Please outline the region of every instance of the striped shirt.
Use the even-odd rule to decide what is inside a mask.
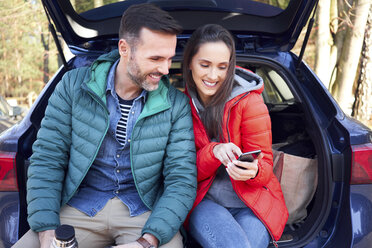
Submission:
[[[126,142],[127,128],[127,124],[128,118],[131,108],[133,104],[133,100],[125,100],[121,98],[118,96],[121,113],[121,116],[117,126],[116,133],[116,137],[119,142],[122,146],[124,146]]]

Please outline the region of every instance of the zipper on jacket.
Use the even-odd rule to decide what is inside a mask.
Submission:
[[[154,210],[152,209],[154,208],[147,204],[147,203],[144,199],[142,193],[140,193],[140,192],[135,175],[133,166],[132,165],[132,160],[133,162],[132,156],[133,152],[132,151],[132,147],[130,144],[130,166],[133,177],[134,184],[138,193],[139,196],[141,200],[146,206],[149,210]],[[158,111],[154,113],[153,113],[150,115],[144,117],[140,115],[137,119],[133,127],[132,131],[132,135],[133,135],[133,131],[136,127],[139,121],[141,121],[141,120],[154,115],[161,112],[162,111]],[[169,96],[169,93],[167,93],[167,96]],[[133,139],[133,136],[132,137]]]
[[[247,202],[238,194],[237,194],[240,199],[253,211],[256,216],[263,224],[269,233],[272,239],[272,241],[275,247],[277,248],[279,246],[274,238],[272,233],[265,223],[257,214],[252,208],[248,206]],[[228,136],[228,142],[231,142],[231,137],[230,137],[228,125],[230,117],[231,109],[242,99],[250,93],[251,92],[248,92],[245,94],[235,102],[232,105],[229,109],[228,111],[228,115],[226,123],[226,127]],[[235,185],[236,184],[232,182],[235,193],[236,192]],[[267,187],[263,186],[264,189],[268,191],[270,190]]]
[[[148,205],[139,189],[136,178],[134,171],[134,169],[132,165],[132,160],[133,162],[132,156],[133,152],[132,151],[132,145],[129,146],[130,150],[129,154],[130,158],[130,166],[134,183],[135,186],[139,196],[141,200],[145,205],[148,209],[152,211],[153,209],[152,207]],[[137,124],[140,119],[139,116],[135,123],[132,130],[132,134],[133,136],[133,131],[135,128]],[[143,119],[142,117],[141,119]]]
[[[90,88],[86,87],[86,88],[84,87],[88,94],[99,104],[106,110],[106,114],[110,115],[106,107],[103,103],[102,100],[96,97],[97,95],[93,92],[92,92]],[[106,128],[104,134],[101,139],[99,143],[98,149],[95,151],[94,158],[95,158],[96,157],[100,147],[101,147],[103,141],[108,129],[109,129],[109,121],[106,121]],[[79,187],[77,187],[71,196],[66,202],[67,203],[76,192],[77,191]],[[79,186],[86,175],[88,171],[87,171],[82,178],[79,183]],[[94,159],[90,162],[89,168],[90,168],[94,161]]]
[[[196,113],[193,113],[192,111],[192,115],[195,115],[198,121],[201,125],[203,128],[206,135],[208,139],[209,143],[211,143],[211,140],[209,136],[206,131],[205,127],[200,118],[198,110],[194,102],[192,97],[190,95],[190,99],[192,100],[193,106],[191,106],[195,109]],[[206,188],[208,192],[208,190],[213,182],[216,176],[216,173],[211,179],[209,183],[202,189],[200,189],[204,192]]]
[[[208,193],[208,191],[216,176],[215,174],[211,179],[209,183],[202,189],[201,189],[204,193],[205,189]],[[202,201],[207,193],[205,193],[205,194],[199,203]]]

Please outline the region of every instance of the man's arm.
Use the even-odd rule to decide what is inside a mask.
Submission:
[[[33,153],[30,166],[28,170],[27,193],[28,213],[28,221],[32,230],[38,232],[55,229],[60,225],[59,213],[61,202],[61,195],[66,166],[67,166],[71,141],[71,101],[68,92],[69,85],[67,76],[65,76],[56,88],[49,100],[43,120],[35,142],[33,146]]]
[[[153,208],[152,213],[149,218],[142,231],[143,234],[146,233],[154,235],[159,241],[159,245],[169,242],[172,237],[176,234],[186,217],[192,206],[196,196],[196,189],[197,185],[196,176],[196,161],[194,137],[192,121],[190,108],[187,97],[178,90],[174,98],[178,101],[175,101],[172,112],[172,124],[165,152],[163,165],[164,190]]]

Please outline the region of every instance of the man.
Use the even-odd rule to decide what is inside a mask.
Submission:
[[[100,57],[88,68],[81,68],[68,72],[57,86],[50,100],[35,143],[28,173],[29,178],[27,183],[28,219],[31,229],[14,247],[49,247],[54,236],[54,230],[61,224],[68,224],[74,226],[79,247],[103,247],[117,244],[120,248],[131,247],[182,247],[182,238],[178,231],[193,203],[196,191],[195,151],[191,116],[188,102],[185,96],[169,84],[168,78],[162,76],[168,74],[172,59],[175,54],[176,36],[180,31],[180,27],[169,14],[152,5],[143,4],[130,7],[123,15],[120,27],[118,49]]]

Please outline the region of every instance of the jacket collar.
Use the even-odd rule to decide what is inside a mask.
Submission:
[[[101,98],[104,103],[106,103],[106,99],[107,77],[111,67],[119,58],[119,53],[117,49],[101,56],[95,61],[93,63],[90,68],[90,77],[86,84],[89,89],[90,89]],[[159,83],[158,89],[148,92],[147,99],[142,112],[139,118],[151,115],[164,110],[170,108],[170,102],[168,98],[168,93],[170,85],[169,80],[167,76],[163,76]]]
[[[138,119],[143,118],[152,115],[165,110],[171,107],[171,106],[169,98],[169,93],[168,95],[170,85],[169,80],[167,76],[163,76],[161,80],[157,89],[153,91],[149,91],[147,95],[147,99],[142,112],[141,113]]]
[[[242,94],[247,92],[256,91],[260,94],[263,90],[263,80],[261,77],[254,73],[246,69],[240,67],[236,67],[236,73],[234,77],[235,83],[235,84],[232,91],[230,96],[228,99],[228,101]]]
[[[98,59],[94,61],[90,67],[89,74],[90,74],[90,78],[89,79],[86,83],[87,87],[93,91],[100,98],[106,103],[106,90],[107,86],[106,82],[108,74],[112,65],[120,58],[119,53],[117,49],[100,56]]]

